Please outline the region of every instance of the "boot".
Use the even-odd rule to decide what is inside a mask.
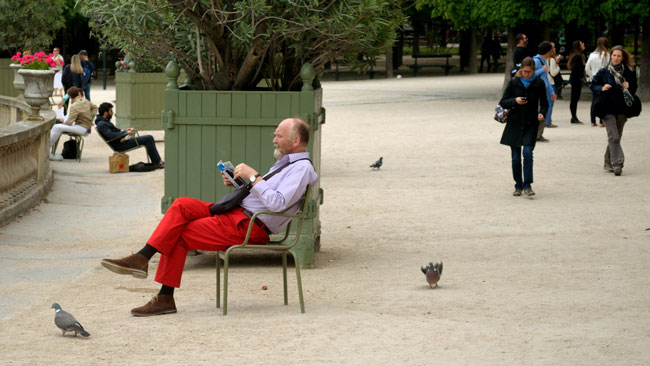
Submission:
[[[161,294],[155,296],[145,305],[131,310],[131,315],[139,317],[144,317],[148,316],[168,314],[177,312],[173,296],[167,295],[159,295]]]
[[[131,275],[137,278],[145,279],[148,274],[148,259],[139,253],[136,253],[120,259],[112,260],[114,259],[103,259],[101,263],[103,266],[114,273]]]

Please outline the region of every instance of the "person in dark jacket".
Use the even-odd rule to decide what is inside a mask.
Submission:
[[[509,82],[499,104],[504,108],[508,108],[510,112],[500,143],[511,147],[512,159],[512,169],[515,186],[514,196],[521,196],[522,192],[529,197],[536,195],[530,186],[533,182],[533,152],[535,145],[539,123],[545,120],[548,109],[548,104],[545,84],[541,79],[535,76],[535,63],[532,58],[527,57],[522,60],[521,68]],[[522,145],[523,147],[523,180],[522,177]]]
[[[519,67],[524,58],[529,57],[530,53],[527,48],[528,42],[528,38],[524,33],[520,33],[515,36],[516,46],[513,53],[513,59],[515,68]]]
[[[115,151],[123,151],[128,150],[138,145],[144,145],[148,155],[154,165],[158,169],[163,169],[164,165],[155,145],[154,138],[150,135],[146,135],[134,137],[135,130],[131,128],[124,130],[117,129],[110,120],[113,115],[113,105],[109,103],[102,103],[98,109],[98,114],[96,118],[95,123],[98,131]]]
[[[604,157],[604,169],[610,172],[614,172],[617,177],[621,175],[624,162],[624,154],[620,142],[627,118],[624,113],[625,108],[631,106],[638,86],[632,57],[622,46],[616,46],[611,49],[609,64],[604,68],[600,69],[592,79],[591,89],[595,96],[603,95],[602,111],[596,111],[597,115],[602,118],[607,131],[608,143]],[[599,105],[594,107],[599,110]]]
[[[585,74],[585,61],[583,53],[585,47],[583,41],[577,40],[573,42],[571,54],[567,63],[570,71],[571,69],[570,78],[571,92],[570,109],[572,117],[570,122],[576,124],[583,124],[577,117],[577,105],[580,98],[583,81]]]

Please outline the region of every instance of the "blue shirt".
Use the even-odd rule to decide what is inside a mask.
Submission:
[[[287,162],[294,162],[272,177],[268,181],[262,180],[251,188],[250,195],[243,200],[240,206],[254,213],[263,210],[293,214],[300,209],[303,197],[308,185],[314,185],[317,181],[318,177],[309,160],[296,161],[310,156],[308,152],[289,154],[279,159],[269,171],[269,173],[277,169]],[[266,215],[259,215],[260,219],[271,232],[279,232],[292,218]]]
[[[543,70],[543,66],[548,66],[548,64],[538,53],[534,58],[535,66],[536,66],[535,75],[539,77],[540,79],[544,81],[546,89],[547,98],[550,102],[550,96],[555,93],[555,89],[550,83],[547,70]]]

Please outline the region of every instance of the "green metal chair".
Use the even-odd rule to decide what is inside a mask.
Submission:
[[[106,144],[115,152],[125,153],[139,148],[145,147],[145,145],[139,145],[136,139],[136,144],[135,146],[131,148],[126,150],[120,151],[115,150],[109,143],[122,137],[123,136],[119,136],[110,140],[107,140],[100,132],[95,125],[95,131],[96,129],[97,133]],[[134,138],[138,137],[139,135],[138,131],[135,131],[135,133],[133,137]],[[151,163],[150,158],[148,154],[146,154],[148,163]]]
[[[223,253],[224,269],[223,310],[223,316],[227,315],[228,276],[229,260],[229,255],[233,251],[241,248],[277,251],[282,253],[284,296],[284,304],[288,306],[287,283],[287,253],[290,253],[293,257],[295,265],[301,314],[305,312],[300,272],[300,264],[298,258],[291,249],[299,242],[303,226],[304,220],[310,217],[309,209],[309,198],[312,187],[308,186],[305,194],[305,198],[301,208],[295,215],[266,211],[258,211],[252,217],[249,224],[246,236],[242,244],[231,246]],[[258,215],[267,215],[288,217],[293,218],[288,224],[284,233],[280,240],[271,240],[267,245],[253,245],[248,243],[254,222]],[[216,307],[220,308],[220,275],[221,271],[220,256],[217,254],[216,263],[216,290],[217,294],[216,299]],[[293,239],[289,238],[290,228],[294,223],[298,226],[295,235],[291,235]]]
[[[76,134],[69,132],[62,132],[61,136],[65,135],[69,136],[69,139],[73,139],[76,140],[77,154],[75,161],[80,162],[82,153],[83,151],[84,141],[83,137],[88,135],[82,135]],[[55,154],[60,138],[59,136],[59,140],[56,141],[52,147],[51,152],[53,154]]]

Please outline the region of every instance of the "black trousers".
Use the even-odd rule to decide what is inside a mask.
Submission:
[[[570,85],[571,83],[571,90],[570,109],[572,118],[577,119],[576,110],[577,112],[577,105],[580,98],[582,86],[582,80],[576,80],[578,81],[571,80]]]
[[[124,151],[134,147],[137,145],[145,145],[147,153],[151,160],[152,164],[158,164],[161,160],[160,156],[155,145],[155,141],[153,136],[149,135],[138,136],[138,137],[121,142],[115,149],[119,151]]]

